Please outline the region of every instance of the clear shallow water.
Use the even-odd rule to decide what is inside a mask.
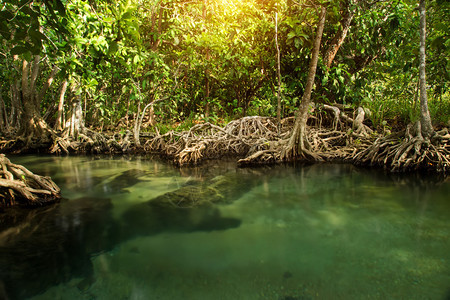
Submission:
[[[7,293],[10,299],[336,299],[448,299],[450,291],[450,182],[429,176],[409,175],[387,175],[379,171],[358,169],[348,165],[281,166],[270,168],[236,169],[233,164],[211,164],[204,167],[178,170],[158,161],[142,159],[75,157],[45,157],[27,156],[10,158],[40,174],[50,175],[60,186],[66,199],[61,204],[32,211],[12,210],[0,215],[0,298]],[[192,209],[163,208],[150,205],[157,197],[187,186],[201,185],[204,189],[215,189],[211,183],[223,178],[232,178],[237,185],[215,191],[228,203]]]

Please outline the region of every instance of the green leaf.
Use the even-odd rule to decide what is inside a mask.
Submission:
[[[288,39],[294,39],[292,38],[296,37],[296,33],[293,31],[292,31],[288,33],[287,38]]]
[[[28,51],[27,51],[23,53],[22,54],[25,59],[26,60],[30,62],[32,60],[32,56],[30,52]]]
[[[119,47],[117,42],[115,41],[113,41],[109,43],[108,52],[109,55],[114,54],[118,51]]]
[[[39,31],[31,30],[29,32],[30,37],[36,42],[37,41],[45,40],[46,38],[46,36],[40,32]]]
[[[135,55],[133,59],[133,64],[137,64],[140,60],[140,59],[139,55]]]
[[[27,15],[34,17],[36,16],[36,14],[31,8],[27,6],[23,6],[21,9],[21,12],[26,14]]]
[[[17,46],[13,48],[10,53],[13,55],[18,55],[23,54],[29,50],[25,47],[23,46]]]
[[[438,37],[434,39],[431,43],[431,47],[438,50],[445,50],[445,47],[446,49],[444,42],[445,44],[446,38],[443,36],[438,36]]]
[[[82,67],[83,67],[83,65],[78,59],[74,58],[72,58],[71,62],[73,62],[73,63]]]
[[[92,44],[88,49],[88,53],[94,57],[98,57],[98,52]]]
[[[121,17],[122,20],[128,20],[132,18],[132,12],[128,11],[124,13]]]
[[[39,55],[41,53],[42,45],[41,41],[40,41],[36,44],[35,44],[29,49],[33,55]]]
[[[7,22],[0,22],[0,33],[6,40],[10,40],[11,36],[10,30],[9,29],[6,23]]]
[[[97,86],[98,85],[98,81],[94,78],[92,78],[89,83],[89,85],[93,86]]]
[[[21,27],[17,28],[15,33],[14,38],[15,39],[19,41],[21,41],[25,39],[27,35],[27,31],[28,29],[24,27]]]

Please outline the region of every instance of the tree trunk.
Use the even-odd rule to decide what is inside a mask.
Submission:
[[[209,81],[210,72],[207,65],[205,72],[205,118],[208,119],[210,114],[210,98],[209,100],[210,94],[210,79]],[[206,61],[208,62],[210,58],[210,52],[208,48],[206,50]]]
[[[278,81],[277,102],[277,115],[278,127],[278,131],[280,131],[281,123],[281,69],[281,65],[280,50],[278,40],[278,14],[276,11],[275,18],[275,41],[277,53],[277,77]]]
[[[343,14],[341,22],[340,20],[341,25],[341,29],[336,33],[328,47],[325,53],[324,58],[325,65],[329,69],[339,49],[343,43],[350,27],[351,22],[353,19],[355,11],[351,8],[353,0],[346,0],[343,4]],[[358,0],[355,0],[355,4],[357,4]]]
[[[205,118],[208,119],[210,114],[210,105],[209,101],[210,93],[210,82],[209,78],[210,76],[210,72],[208,64],[210,59],[210,52],[208,47],[206,47],[205,50],[206,65],[205,72]],[[207,16],[207,14],[208,0],[204,0],[203,9],[203,18],[205,26],[205,27],[202,32],[206,32]]]
[[[47,91],[50,87],[53,82],[55,76],[57,71],[58,71],[58,66],[56,65],[54,65],[51,72],[36,98],[36,107],[39,108],[44,97]]]
[[[21,81],[22,95],[21,99],[22,103],[23,113],[21,117],[20,128],[18,135],[27,138],[29,142],[31,138],[37,138],[41,142],[45,142],[49,135],[50,129],[42,117],[40,111],[40,107],[41,101],[52,82],[58,68],[54,67],[42,89],[40,93],[37,93],[36,84],[39,73],[40,56],[35,56],[32,66],[25,60],[23,60],[22,67],[22,77]],[[25,145],[26,148],[29,145]]]
[[[5,113],[4,115],[5,107],[5,106],[2,95],[1,90],[0,91],[0,133],[3,134],[6,130],[8,123],[6,117],[7,117]]]
[[[420,22],[420,54],[419,77],[420,94],[421,124],[421,131],[424,138],[427,138],[432,136],[434,132],[431,121],[430,114],[428,108],[427,98],[426,81],[426,55],[425,51],[426,47],[426,13],[425,0],[420,0],[419,4]]]
[[[30,77],[29,79],[30,67],[28,62],[24,58],[22,65],[22,79],[21,83],[22,87],[22,101],[23,111],[21,128],[19,132],[19,135],[26,137],[33,135],[40,135],[41,133],[38,122],[36,122],[39,116],[39,112],[36,111],[35,103],[33,97],[33,92],[31,89],[32,84],[30,85]],[[32,73],[34,78],[34,69]],[[32,78],[31,82],[33,82]],[[36,66],[36,64],[33,65]]]
[[[72,104],[72,114],[70,122],[69,136],[75,139],[77,139],[79,135],[79,133],[82,133],[84,128],[84,122],[83,118],[82,105],[81,101],[80,96],[78,96],[73,100],[75,100]]]
[[[10,120],[10,124],[11,128],[18,129],[20,129],[20,123],[22,111],[20,95],[20,80],[16,80],[11,86],[10,90],[11,92],[11,108],[9,120]],[[14,132],[17,133],[17,131]]]
[[[62,121],[63,115],[64,101],[65,93],[67,89],[68,84],[68,80],[67,79],[63,81],[60,91],[59,96],[59,100],[57,116],[55,126],[54,125],[55,130],[61,131],[62,129],[62,125],[63,119]]]
[[[321,11],[319,19],[319,22],[312,52],[312,57],[310,63],[306,86],[296,117],[295,124],[288,144],[282,155],[282,159],[289,159],[296,156],[309,156],[315,159],[319,159],[319,157],[310,151],[311,146],[306,138],[306,125],[308,117],[308,112],[311,101],[311,95],[314,83],[320,47],[325,22],[326,12],[326,8],[321,6]]]
[[[157,51],[159,46],[161,42],[162,25],[163,15],[163,7],[161,7],[161,4],[158,4],[159,9],[158,18],[157,37],[152,46],[152,50],[155,52]],[[156,21],[155,19],[156,17],[156,12],[153,12],[152,17],[152,29],[154,29]]]
[[[30,82],[29,86],[30,96],[31,96],[33,101],[34,101],[38,100],[34,97],[35,95],[36,85],[36,81],[39,74],[40,64],[40,56],[38,55],[37,54],[34,58],[33,65],[32,65]],[[38,106],[37,102],[35,102],[35,105]]]

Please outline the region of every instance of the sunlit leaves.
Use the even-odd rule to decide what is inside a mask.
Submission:
[[[33,54],[42,53],[62,69],[58,76],[71,76],[78,92],[87,99],[87,115],[116,116],[136,110],[139,103],[171,93],[170,101],[157,104],[158,114],[176,119],[191,115],[202,116],[206,102],[210,102],[211,111],[218,115],[242,113],[254,106],[265,105],[257,112],[270,114],[273,110],[274,97],[273,90],[276,84],[275,11],[278,15],[278,37],[281,53],[281,63],[283,102],[286,114],[291,113],[297,106],[303,90],[318,13],[311,3],[327,5],[328,12],[322,50],[342,27],[341,21],[346,8],[356,11],[350,30],[330,70],[322,69],[318,71],[316,97],[328,101],[366,101],[377,98],[383,89],[392,97],[411,97],[415,90],[414,76],[417,72],[417,25],[416,0],[389,1],[349,0],[323,1],[253,0],[198,0],[190,1],[168,0],[130,1],[53,0],[27,1],[10,0],[2,3],[0,14],[0,36],[3,41],[2,52],[10,60],[2,65],[10,66],[13,54],[31,60]],[[449,88],[449,1],[429,1],[428,73],[430,85],[435,93],[442,94]],[[141,97],[134,87],[138,84],[141,90]]]

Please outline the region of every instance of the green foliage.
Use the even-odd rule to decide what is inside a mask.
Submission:
[[[431,98],[429,104],[430,114],[435,125],[440,126],[445,126],[449,127],[450,125],[450,93],[447,92],[446,94],[442,95],[440,95],[440,98]]]
[[[52,1],[32,1],[28,2],[13,0],[2,3],[2,7],[0,13],[0,34],[5,41],[7,41],[11,55],[22,55],[30,61],[32,56],[39,54],[43,51],[43,44],[49,41],[48,33],[43,29],[52,30],[60,34],[65,33],[65,29],[63,25],[58,22],[59,18],[64,17],[66,12],[63,4],[60,0]]]
[[[305,84],[318,15],[317,9],[308,1],[271,0],[267,1],[244,0],[240,1],[198,0],[188,2],[169,0],[133,1],[129,0],[111,1],[66,0],[25,2],[16,0],[4,2],[0,12],[0,34],[2,38],[0,62],[4,67],[0,72],[0,90],[7,106],[10,106],[11,88],[20,78],[20,59],[31,60],[36,53],[44,57],[43,77],[38,79],[42,83],[52,64],[60,68],[56,79],[57,85],[66,78],[71,82],[65,109],[70,110],[70,99],[77,97],[82,98],[87,123],[93,125],[114,125],[126,115],[130,119],[149,102],[165,98],[153,106],[158,123],[192,125],[195,119],[217,123],[245,115],[276,116],[277,87],[275,36],[275,12],[278,20],[278,39],[281,53],[282,95],[282,116],[290,116],[297,110]],[[390,1],[341,1],[319,1],[329,9],[322,47],[322,55],[337,32],[342,29],[341,20],[348,9],[355,13],[350,29],[329,70],[320,60],[313,97],[314,101],[367,106],[372,112],[371,120],[376,127],[384,127],[386,118],[407,122],[417,117],[418,39],[418,17],[414,0]],[[430,109],[434,118],[444,124],[448,115],[450,27],[449,1],[431,1],[428,6],[428,81],[430,88]],[[49,109],[55,105],[56,88],[43,102],[43,109]]]

